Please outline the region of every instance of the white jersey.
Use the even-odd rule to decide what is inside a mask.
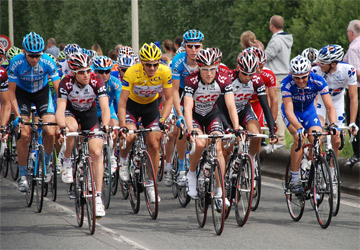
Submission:
[[[57,62],[59,63],[59,67],[60,69],[63,73],[63,75],[67,75],[71,73],[71,71],[69,67],[66,59],[62,61]]]

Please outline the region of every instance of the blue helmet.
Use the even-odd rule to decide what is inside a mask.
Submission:
[[[66,56],[69,57],[70,57],[71,54],[77,53],[81,52],[81,50],[80,46],[74,43],[75,44],[67,44],[64,48],[64,50],[63,50]]]
[[[195,30],[190,30],[184,33],[183,38],[183,39],[185,43],[194,42],[202,42],[204,40],[204,36],[203,33],[194,29]]]
[[[34,32],[31,32],[25,36],[23,40],[23,46],[26,52],[33,53],[41,53],[44,49],[44,41],[42,37]]]
[[[322,61],[328,64],[330,64],[333,62],[338,62],[342,60],[344,55],[344,53],[343,48],[339,45],[330,44],[325,46],[320,49],[318,59],[320,61]]]
[[[85,48],[81,48],[81,53],[86,54],[89,56],[90,56],[90,55],[89,51]]]
[[[95,56],[93,59],[93,66],[95,70],[110,70],[113,66],[113,62],[110,57],[104,56]]]
[[[128,68],[138,63],[139,62],[139,58],[135,55],[128,55],[126,54],[119,57],[118,58],[117,62],[119,67],[122,68]]]

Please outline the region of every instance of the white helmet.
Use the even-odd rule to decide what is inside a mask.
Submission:
[[[337,62],[341,61],[344,55],[344,53],[343,49],[340,45],[336,45],[330,44],[332,45],[327,45],[320,49],[319,54],[319,61],[322,61],[326,63],[330,64],[333,62]]]
[[[305,57],[309,59],[312,65],[313,66],[317,64],[318,62],[319,51],[317,49],[310,47],[302,51],[301,56]]]
[[[309,73],[309,72],[311,69],[311,64],[309,60],[307,58],[300,55],[298,55],[290,61],[290,70],[291,74],[296,74],[294,75]]]

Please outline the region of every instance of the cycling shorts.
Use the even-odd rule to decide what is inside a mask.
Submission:
[[[255,103],[251,103],[252,108],[256,116],[258,121],[259,121],[261,127],[264,127],[265,126],[264,121],[264,112],[261,106],[260,102],[253,102]]]
[[[24,90],[19,87],[16,88],[16,98],[17,100],[20,113],[23,116],[28,116],[29,118],[31,111],[31,106],[32,102],[35,106],[37,111],[37,114],[41,117],[44,115],[55,114],[55,109],[54,107],[50,89],[49,90],[49,85],[47,85],[39,91],[37,92],[31,93]]]
[[[250,104],[248,103],[243,110],[242,110],[238,113],[238,117],[239,123],[243,128],[246,128],[247,123],[252,120],[258,120]],[[227,109],[224,105],[225,109],[222,109],[222,112],[220,116],[225,128],[232,128],[232,122]]]
[[[207,134],[209,134],[215,131],[219,131],[219,132],[223,133],[223,125],[219,116],[219,111],[217,107],[215,107],[211,112],[204,116],[202,116],[196,113],[193,113],[193,127],[199,129]]]
[[[309,130],[311,127],[316,126],[321,127],[321,123],[320,122],[317,114],[314,105],[310,105],[306,110],[302,111],[298,111],[294,110],[294,113],[298,120],[302,125],[305,129],[305,130]],[[281,107],[281,114],[286,127],[289,127],[290,123],[285,113],[284,104],[282,104]]]
[[[137,125],[138,123],[139,118],[141,118],[142,125],[146,128],[151,128],[160,126],[159,125],[159,119],[160,115],[159,108],[159,104],[158,100],[156,100],[150,103],[146,104],[140,104],[131,100],[132,99],[128,99],[126,106],[126,123],[131,123]]]
[[[83,130],[89,130],[93,131],[100,128],[99,121],[97,117],[97,110],[96,106],[94,106],[88,110],[84,111],[80,111],[76,110],[69,105],[68,104],[65,113],[66,117],[70,116],[74,118],[81,126],[82,131]]]

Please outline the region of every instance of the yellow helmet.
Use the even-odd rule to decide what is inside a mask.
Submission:
[[[150,43],[150,44],[145,43],[141,48],[139,52],[140,59],[143,61],[153,61],[158,60],[160,59],[162,55],[161,51],[154,43]]]

